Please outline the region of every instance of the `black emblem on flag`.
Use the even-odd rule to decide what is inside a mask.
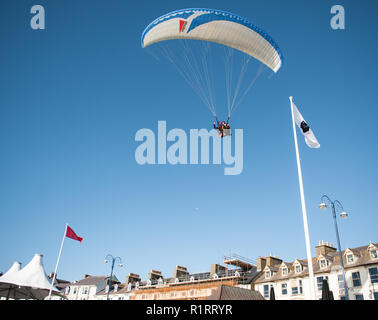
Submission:
[[[301,128],[303,133],[307,133],[310,129],[310,128],[305,121],[302,121],[300,125],[300,129]]]

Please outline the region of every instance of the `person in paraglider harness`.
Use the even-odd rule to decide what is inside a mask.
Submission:
[[[218,125],[216,127],[215,121],[213,124],[214,129],[216,129],[217,130],[220,137],[223,138],[225,136],[231,135],[230,131],[230,127],[227,119],[227,122],[224,121],[220,122],[217,120]]]

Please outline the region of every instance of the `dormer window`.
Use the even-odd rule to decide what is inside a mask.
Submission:
[[[302,270],[301,264],[300,266],[299,264],[295,266],[295,271],[296,273],[300,273]]]
[[[378,259],[378,253],[377,249],[374,248],[370,250],[370,255],[372,259]]]
[[[327,261],[325,259],[321,259],[320,262],[320,268],[326,268],[327,266]]]
[[[354,255],[352,254],[347,254],[346,257],[347,263],[353,263],[354,261]]]
[[[265,272],[265,278],[270,278],[271,276],[271,270],[270,272],[269,270]]]
[[[282,275],[285,276],[288,274],[288,268],[284,267],[283,269],[282,267]]]

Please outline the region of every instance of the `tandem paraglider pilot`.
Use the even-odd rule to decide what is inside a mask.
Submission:
[[[227,122],[224,121],[220,122],[217,119],[217,126],[215,122],[213,124],[213,128],[217,130],[220,137],[222,138],[225,136],[230,136],[231,134],[230,126],[227,119]]]

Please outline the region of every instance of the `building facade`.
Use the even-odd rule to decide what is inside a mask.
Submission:
[[[186,267],[180,266],[176,266],[172,278],[163,278],[160,271],[153,270],[149,273],[147,281],[140,281],[139,275],[130,274],[126,280],[125,287],[121,291],[129,294],[128,299],[131,300],[203,300],[214,294],[219,287],[223,285],[225,286],[238,287],[246,289],[251,289],[251,282],[258,274],[255,266],[245,264],[232,269],[216,264],[212,264],[210,268],[210,272],[206,272],[193,274],[189,273]]]
[[[273,286],[276,300],[310,300],[311,296],[308,267],[308,261],[304,259],[298,259],[288,262],[273,256],[259,257],[255,262],[235,255],[230,257],[224,257],[224,265],[214,264],[210,265],[210,272],[196,273],[190,273],[184,266],[176,266],[172,277],[164,278],[161,272],[156,270],[151,270],[146,281],[142,281],[138,274],[130,273],[127,277],[125,283],[120,283],[114,276],[108,293],[109,276],[93,276],[85,275],[84,279],[65,285],[65,295],[67,299],[78,300],[104,300],[108,298],[112,300],[203,300],[214,294],[222,286],[240,288],[256,291],[266,299],[270,299],[270,291]],[[342,252],[343,261],[346,275],[346,280],[349,299],[354,300],[378,300],[378,243],[371,243],[367,245],[355,248],[348,248]],[[312,259],[315,281],[316,299],[321,299],[323,279],[327,280],[335,300],[345,299],[344,283],[339,254],[332,244],[321,241],[316,248],[316,256]]]
[[[311,296],[308,267],[308,260],[297,259],[291,262],[286,262],[274,257],[269,257],[265,258],[259,257],[258,264],[261,272],[254,282],[254,288],[260,292],[266,300],[270,298],[270,288],[273,287],[276,300],[309,300]],[[342,256],[344,265],[348,295],[350,300],[378,300],[378,243],[371,243],[368,245],[356,248],[348,248],[342,252]],[[315,282],[316,299],[321,299],[323,278],[327,279],[330,289],[332,292],[335,300],[340,300],[345,299],[345,293],[343,277],[339,254],[332,244],[326,243],[322,240],[316,248],[316,256],[312,260]]]
[[[104,276],[93,276],[85,275],[82,280],[71,283],[65,290],[65,295],[67,299],[74,300],[105,300],[109,297],[110,300],[203,300],[215,293],[220,286],[227,286],[243,288],[250,290],[252,281],[258,274],[256,267],[239,259],[235,259],[227,262],[233,264],[237,263],[237,268],[230,269],[226,267],[216,264],[212,264],[210,268],[210,272],[206,272],[193,274],[189,273],[186,267],[180,266],[176,266],[173,273],[173,277],[168,278],[164,278],[159,270],[151,270],[146,281],[142,281],[138,274],[130,273],[127,277],[125,283],[122,284],[117,281],[112,282],[108,296],[108,277]]]

